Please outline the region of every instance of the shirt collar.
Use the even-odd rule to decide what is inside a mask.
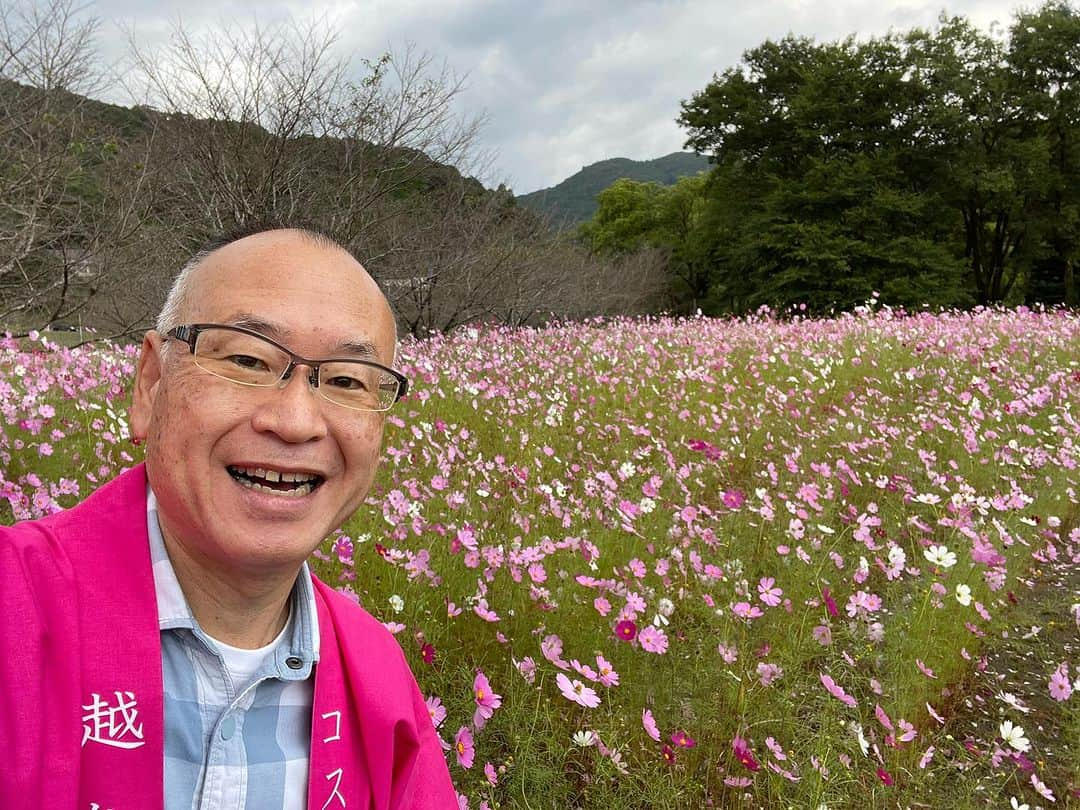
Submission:
[[[205,641],[207,637],[193,615],[177,579],[166,549],[159,522],[156,497],[148,483],[146,500],[147,526],[160,630],[187,629]],[[319,632],[316,602],[308,563],[304,562],[291,593],[292,630],[285,643],[280,645],[278,655],[284,673],[292,677],[301,675],[306,677],[311,665],[319,660]],[[292,658],[300,658],[304,666],[296,669],[285,665],[286,660],[293,664]]]

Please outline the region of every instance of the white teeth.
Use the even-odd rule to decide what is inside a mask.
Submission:
[[[293,498],[302,497],[312,492],[314,488],[313,484],[308,483],[289,490],[281,490],[273,489],[245,479],[239,479],[239,482],[244,486],[259,492],[263,492],[282,497]]]
[[[229,468],[240,474],[233,477],[243,485],[255,490],[285,497],[302,497],[311,493],[319,483],[319,476],[314,474],[295,472],[281,472],[258,467],[237,467]],[[260,479],[268,483],[281,483],[294,485],[286,489],[273,488],[259,483]]]

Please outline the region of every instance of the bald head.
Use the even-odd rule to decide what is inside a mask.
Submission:
[[[262,230],[237,236],[228,236],[213,240],[193,255],[176,276],[154,325],[159,333],[165,334],[181,324],[194,321],[191,312],[198,307],[197,298],[202,294],[196,281],[206,267],[217,268],[211,279],[218,282],[218,274],[228,275],[231,268],[249,261],[269,260],[268,264],[275,266],[284,274],[303,276],[304,267],[289,263],[288,257],[295,254],[297,247],[336,254],[344,266],[352,266],[355,276],[350,284],[358,292],[381,302],[393,321],[392,311],[384,294],[364,267],[341,245],[325,234],[304,228],[282,228]],[[396,346],[396,323],[393,340]]]

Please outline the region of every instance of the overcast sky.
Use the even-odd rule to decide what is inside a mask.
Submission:
[[[310,0],[263,0],[258,5],[260,22],[325,15],[340,31],[340,44],[358,56],[373,57],[411,42],[467,77],[468,88],[462,99],[464,113],[487,113],[481,145],[494,156],[484,183],[505,182],[519,194],[556,184],[585,165],[614,156],[648,160],[682,148],[686,135],[675,123],[680,101],[703,89],[714,74],[738,63],[741,53],[769,38],[779,38],[790,32],[827,41],[855,33],[865,35],[934,24],[941,10],[966,16],[985,30],[995,21],[1007,27],[1017,3],[998,0],[906,0],[602,0]],[[122,43],[117,24],[132,29],[143,43],[165,41],[172,21],[181,18],[187,28],[251,24],[249,3],[202,0],[96,0],[89,8],[104,21],[99,37],[104,51],[118,53]]]

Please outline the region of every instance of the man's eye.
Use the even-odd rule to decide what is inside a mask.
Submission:
[[[326,385],[346,390],[360,391],[368,389],[366,383],[362,380],[354,377],[346,376],[336,376],[327,380]]]
[[[246,369],[262,370],[267,368],[266,363],[258,358],[247,355],[232,355],[227,359],[234,364]]]

